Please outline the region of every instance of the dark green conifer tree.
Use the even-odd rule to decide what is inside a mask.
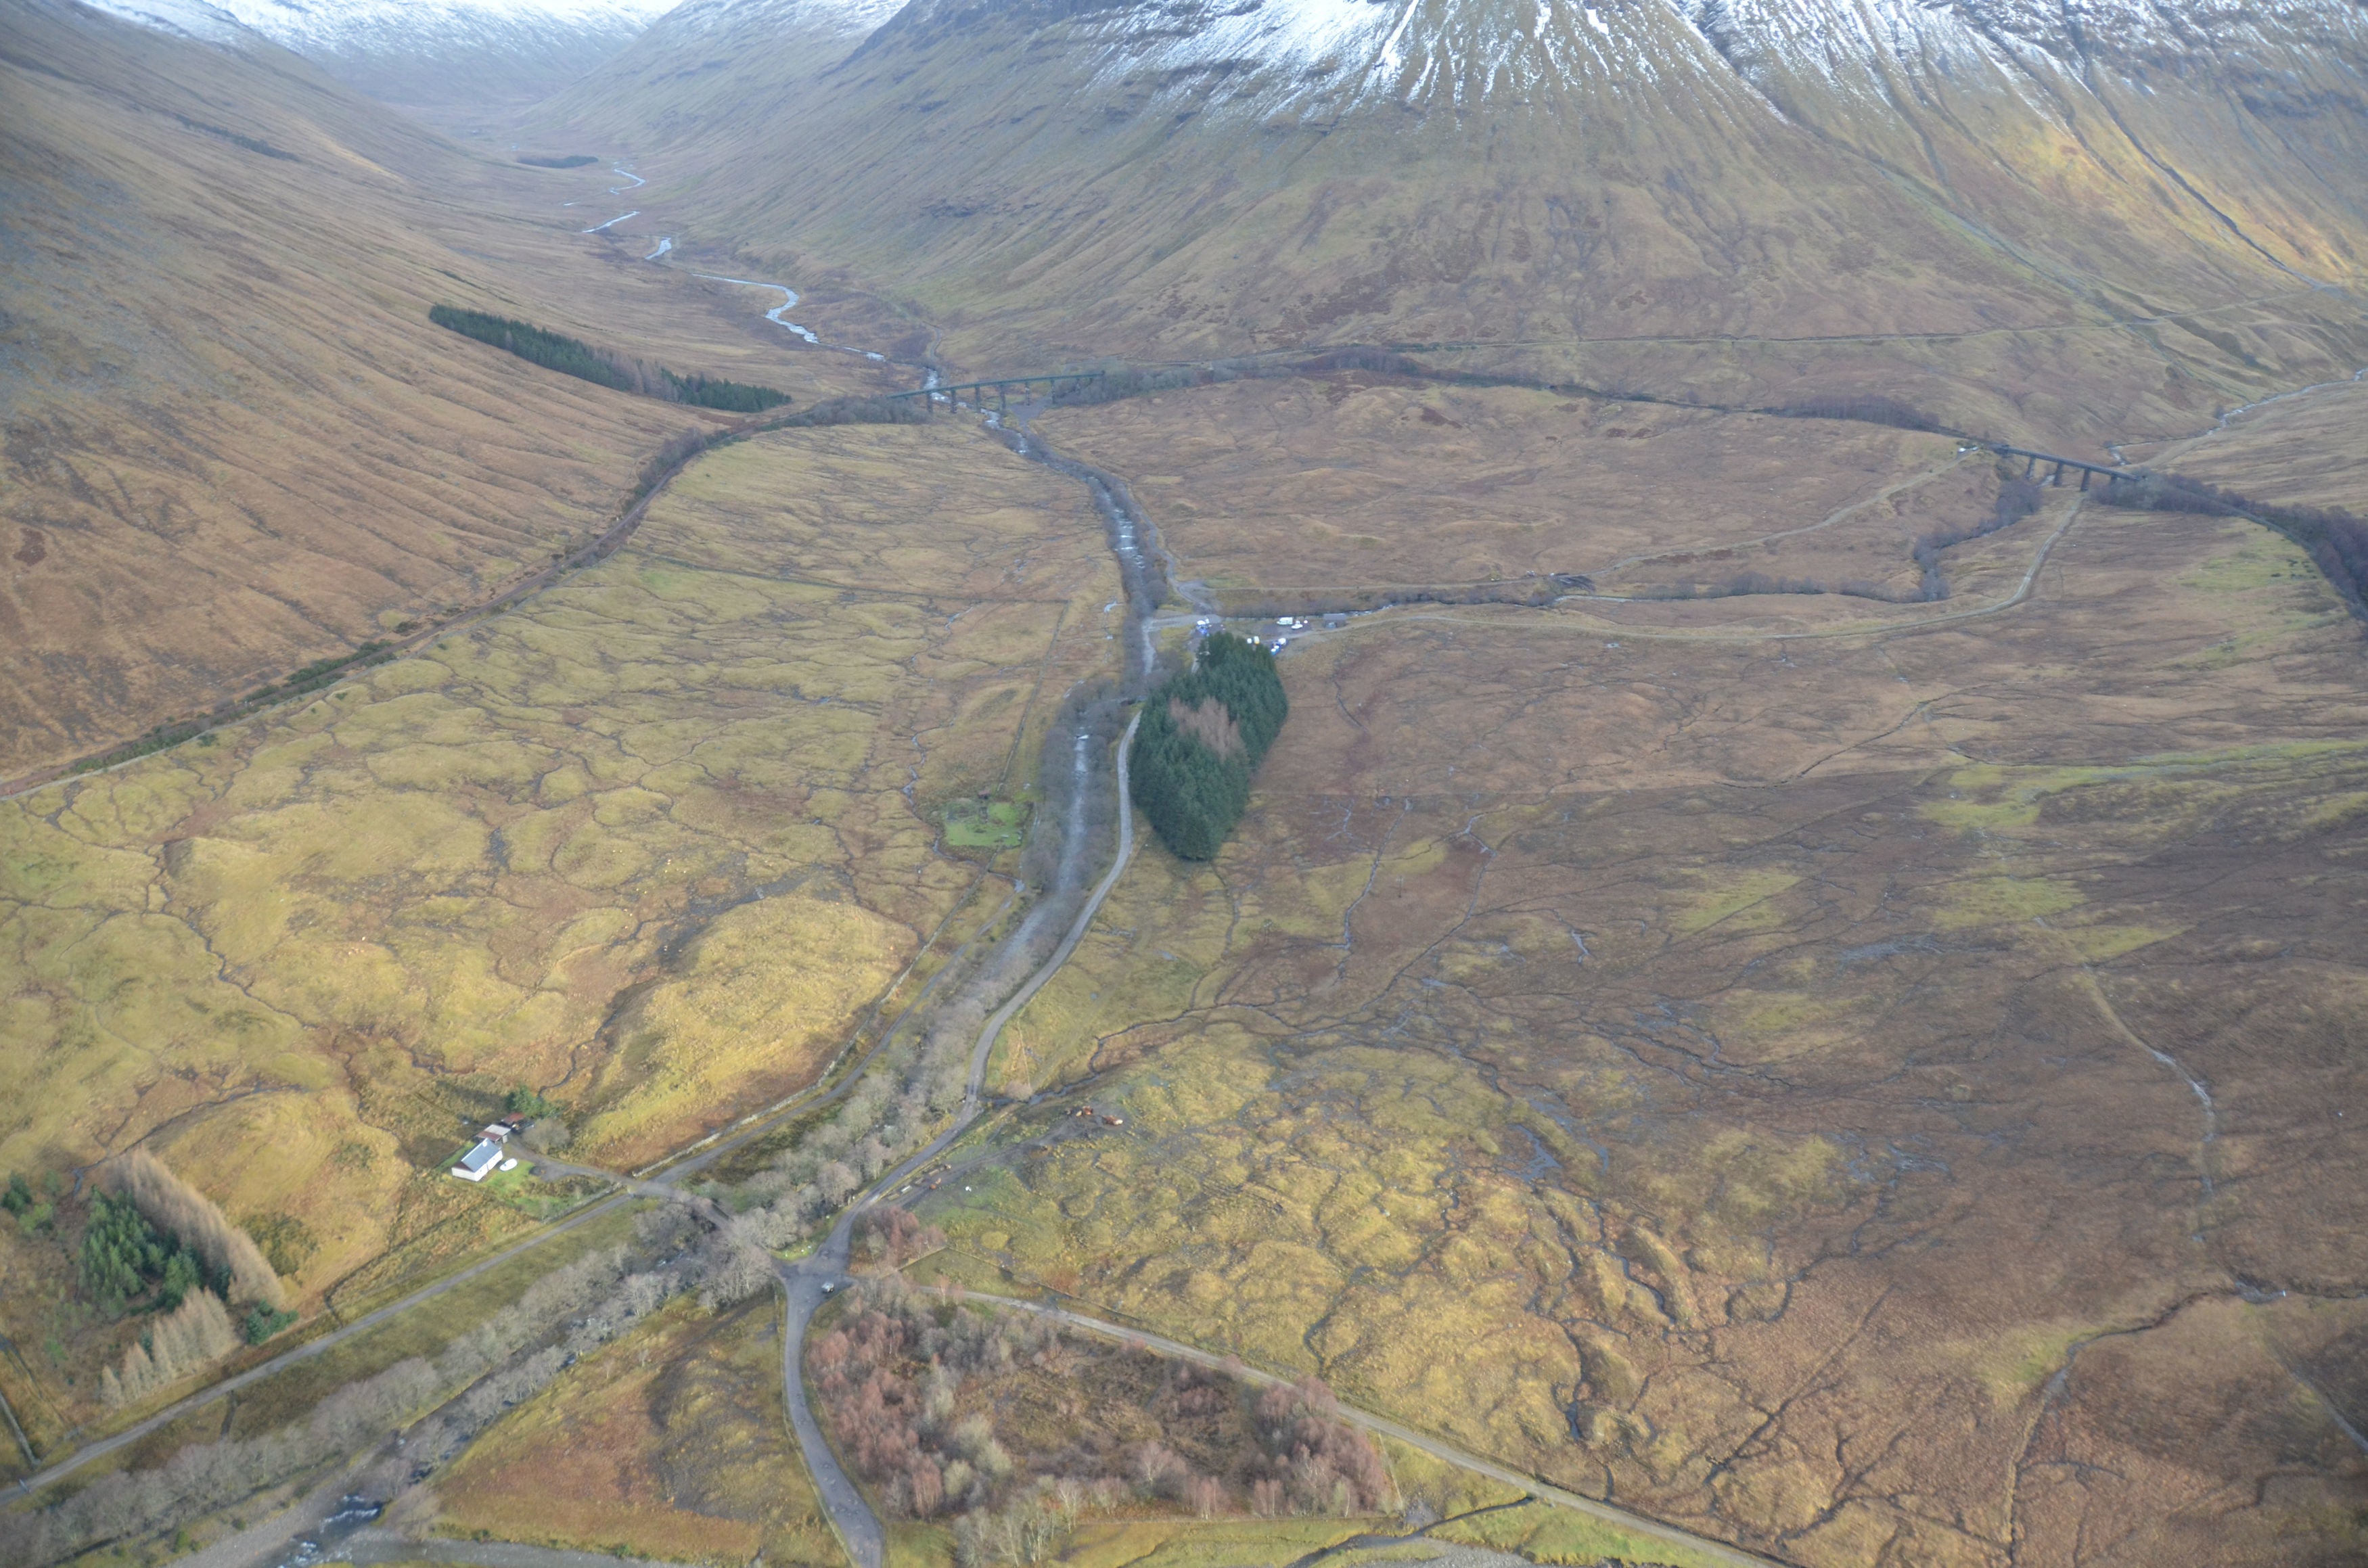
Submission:
[[[1205,860],[1214,857],[1248,804],[1252,778],[1288,715],[1288,703],[1273,657],[1266,650],[1225,632],[1206,639],[1195,665],[1165,683],[1148,698],[1129,757],[1132,793],[1163,843],[1182,859]],[[1226,756],[1177,720],[1178,710],[1191,710],[1212,699],[1224,708],[1241,743]]]

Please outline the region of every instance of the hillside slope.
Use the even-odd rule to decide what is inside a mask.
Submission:
[[[652,23],[647,30],[535,111],[534,121],[649,152],[723,125],[761,123],[785,112],[803,85],[846,57],[900,8],[901,0],[687,0]]]
[[[616,53],[668,7],[669,0],[223,0],[222,9],[244,25],[318,65],[336,80],[383,101],[423,108],[482,108],[490,103],[527,104],[567,86]],[[159,0],[117,0],[108,8],[135,12],[152,9]]]
[[[616,181],[597,169],[568,176],[486,165],[331,83],[302,62],[251,37],[216,45],[130,25],[74,6],[37,3],[0,8],[0,223],[12,260],[0,283],[0,415],[7,462],[0,496],[1,778],[101,747],[406,623],[482,597],[608,524],[650,452],[692,419],[684,410],[557,377],[426,324],[436,300],[490,308],[648,352],[668,363],[809,392],[787,338],[738,300],[585,238],[563,201]]]
[[[953,327],[952,349],[998,360],[1050,353],[1194,357],[1325,341],[1476,345],[1467,364],[1749,401],[1845,389],[1910,394],[1964,422],[2040,432],[2189,429],[2211,408],[2368,359],[2355,285],[2368,253],[2368,45],[2356,7],[2313,2],[2253,12],[2121,5],[2061,15],[2015,7],[1411,0],[1397,5],[917,1],[795,93],[781,87],[816,7],[738,6],[783,40],[660,70],[661,27],[611,65],[603,108],[576,94],[546,107],[552,124],[601,125],[667,151],[653,200],[692,195],[709,232],[890,285]]]

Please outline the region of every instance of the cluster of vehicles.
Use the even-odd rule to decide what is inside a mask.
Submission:
[[[1247,634],[1249,641],[1264,646],[1269,653],[1279,654],[1289,643],[1292,635],[1312,628],[1313,620],[1303,617],[1281,617],[1275,619],[1273,632],[1262,634],[1254,631]],[[1204,616],[1196,619],[1193,634],[1195,639],[1203,638],[1220,629],[1222,622],[1219,617]]]

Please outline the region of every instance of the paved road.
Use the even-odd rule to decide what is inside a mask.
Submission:
[[[1117,771],[1120,832],[1118,853],[1055,952],[985,1021],[973,1052],[962,1108],[950,1127],[875,1184],[847,1210],[808,1258],[779,1267],[786,1304],[782,1365],[785,1403],[819,1495],[856,1568],[882,1568],[884,1528],[818,1428],[803,1380],[803,1346],[813,1317],[832,1291],[847,1283],[852,1229],[861,1213],[908,1180],[965,1132],[985,1108],[980,1096],[990,1054],[1003,1028],[1073,954],[1132,858],[1134,836],[1129,793],[1128,754],[1140,717],[1138,712],[1119,744]],[[1377,1415],[1343,1405],[1344,1418],[1559,1506],[1726,1568],[1770,1568],[1770,1560],[1526,1476]],[[1130,1340],[1201,1365],[1217,1368],[1224,1358],[1170,1339],[1041,1303],[995,1297],[980,1298],[1049,1317],[1096,1335]],[[1274,1375],[1250,1370],[1244,1374],[1256,1382],[1280,1382]]]
[[[90,1443],[53,1464],[16,1483],[12,1490],[18,1497],[50,1484],[86,1464],[138,1440],[171,1422],[298,1363],[312,1358],[531,1249],[576,1228],[630,1200],[630,1195],[620,1193],[606,1199],[463,1269],[321,1336],[176,1402],[113,1436]]]
[[[427,1562],[475,1565],[479,1568],[679,1568],[678,1564],[660,1562],[604,1552],[551,1548],[507,1542],[435,1539],[414,1541],[388,1530],[370,1529],[359,1532],[325,1554],[322,1562],[349,1562],[359,1564],[402,1563]]]
[[[19,1480],[0,1495],[24,1496],[189,1414],[290,1366],[317,1356],[512,1258],[575,1228],[635,1196],[681,1201],[693,1199],[675,1186],[750,1140],[760,1137],[785,1121],[845,1096],[860,1079],[863,1064],[894,1036],[893,1026],[847,1076],[827,1091],[810,1088],[755,1116],[741,1127],[700,1139],[655,1177],[622,1176],[616,1173],[534,1155],[536,1165],[558,1174],[585,1176],[618,1183],[622,1190],[461,1270],[323,1335],[264,1361],[226,1381],[191,1393],[115,1435],[96,1441]],[[722,1213],[710,1199],[695,1199],[712,1219]]]
[[[807,1258],[779,1266],[786,1304],[782,1362],[784,1395],[791,1419],[823,1505],[857,1568],[882,1568],[885,1533],[880,1521],[824,1437],[811,1408],[803,1378],[803,1345],[812,1319],[830,1292],[847,1281],[852,1229],[863,1211],[898,1187],[963,1134],[984,1110],[983,1080],[994,1045],[1008,1022],[1069,959],[1127,866],[1135,844],[1129,790],[1128,755],[1141,715],[1137,712],[1120,741],[1116,758],[1119,843],[1113,861],[1083,906],[1059,947],[985,1023],[973,1048],[962,1109],[948,1128],[877,1182],[845,1210],[826,1236]]]

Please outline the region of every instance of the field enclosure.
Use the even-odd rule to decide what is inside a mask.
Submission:
[[[934,426],[790,432],[709,454],[658,503],[631,547],[514,611],[322,696],[117,770],[43,790],[0,805],[0,1075],[23,1088],[0,1114],[0,1168],[63,1173],[142,1142],[198,1180],[236,1221],[301,1226],[293,1293],[348,1301],[524,1222],[517,1210],[442,1174],[469,1128],[519,1083],[550,1096],[574,1128],[573,1159],[633,1167],[812,1081],[861,1015],[961,906],[991,911],[1008,889],[989,851],[942,849],[938,821],[948,799],[1025,789],[1057,694],[1111,660],[1100,610],[1117,593],[1099,527],[1072,486],[968,431]],[[128,1330],[90,1322],[71,1301],[68,1240],[0,1230],[7,1325],[61,1410],[88,1409],[96,1346]]]

